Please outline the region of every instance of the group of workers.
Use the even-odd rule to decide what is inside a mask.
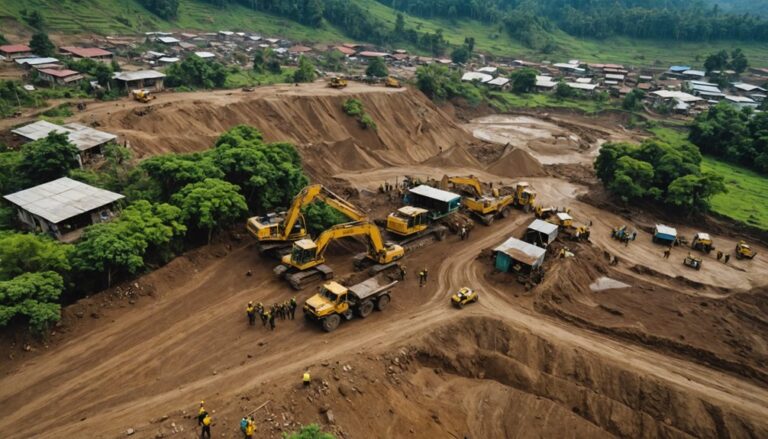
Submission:
[[[730,258],[730,254],[725,254],[721,251],[718,251],[716,256],[718,261],[724,260],[722,261],[726,264],[728,263]]]
[[[259,315],[263,326],[269,327],[271,331],[275,329],[275,319],[277,318],[282,320],[295,319],[295,314],[297,306],[296,298],[292,297],[289,301],[271,305],[267,310],[261,302],[255,305],[250,300],[246,308],[246,314],[248,318],[249,325],[254,326],[256,322],[256,316]]]
[[[211,427],[213,423],[213,420],[211,416],[204,407],[205,402],[201,400],[197,417],[198,425],[201,429],[201,438],[211,438]],[[251,414],[242,417],[240,423],[240,429],[245,439],[252,439],[256,429],[256,424],[253,415]]]

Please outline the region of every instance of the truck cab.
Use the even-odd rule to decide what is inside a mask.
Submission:
[[[425,230],[429,226],[428,210],[426,209],[410,206],[405,206],[398,209],[394,212],[388,215],[387,220],[387,230],[401,236],[408,236]]]
[[[317,255],[317,245],[310,239],[300,239],[302,240],[295,241],[290,254],[283,257],[282,261],[284,265],[294,267],[301,270],[317,265],[316,253]]]
[[[308,299],[304,307],[304,312],[311,312],[317,318],[321,318],[332,313],[345,314],[349,311],[348,293],[348,289],[335,281],[331,281],[323,285],[318,293]]]

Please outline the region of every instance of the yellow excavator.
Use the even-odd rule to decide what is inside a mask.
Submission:
[[[470,187],[471,191],[469,191],[470,196],[466,196],[462,197],[462,203],[465,208],[474,214],[482,221],[484,225],[489,226],[498,217],[507,218],[510,213],[510,206],[514,203],[516,194],[501,195],[498,188],[492,189],[491,194],[484,194],[482,184],[478,178],[473,176],[463,177],[450,177],[446,175],[441,179],[441,188],[448,189],[449,185]]]
[[[386,78],[384,83],[385,87],[396,88],[400,88],[401,84],[399,80],[391,76]]]
[[[280,257],[284,251],[290,249],[293,242],[309,237],[304,219],[301,213],[302,208],[315,200],[321,200],[354,221],[364,221],[367,215],[350,203],[320,184],[314,184],[305,187],[295,196],[290,207],[286,212],[270,213],[265,216],[248,218],[247,229],[256,240],[260,252]]]
[[[333,278],[333,269],[325,264],[324,253],[330,243],[334,240],[346,237],[363,236],[368,237],[368,250],[365,257],[376,265],[371,271],[377,273],[394,266],[396,261],[403,257],[405,252],[403,247],[395,244],[385,244],[377,226],[370,221],[355,221],[334,226],[321,233],[316,240],[302,239],[294,242],[291,253],[282,257],[282,264],[274,268],[274,273],[280,277],[285,278],[294,289],[300,290],[308,283],[318,278],[326,280]]]
[[[338,77],[331,77],[328,83],[328,87],[340,89],[347,87],[348,83],[349,82],[345,79]]]
[[[561,233],[570,237],[574,240],[589,240],[590,234],[591,232],[589,227],[585,225],[576,224],[570,214],[565,212],[558,212],[546,219],[546,221],[558,226]]]
[[[151,94],[150,90],[137,89],[131,91],[131,97],[135,100],[142,103],[148,103],[152,100],[156,99],[156,96]]]

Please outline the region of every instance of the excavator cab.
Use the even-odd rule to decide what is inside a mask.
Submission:
[[[396,211],[388,215],[387,220],[387,230],[401,236],[408,236],[425,230],[429,226],[428,210],[421,208],[410,206],[405,206],[400,208]]]
[[[300,270],[307,266],[313,266],[317,264],[317,246],[314,241],[307,239],[300,239],[302,240],[295,241],[290,255],[286,255],[283,259],[283,264],[294,267]]]

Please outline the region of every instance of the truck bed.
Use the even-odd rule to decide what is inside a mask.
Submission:
[[[348,287],[349,291],[359,298],[360,300],[364,300],[394,286],[399,281],[388,281],[388,279],[384,279],[380,276],[373,277],[355,285]]]

